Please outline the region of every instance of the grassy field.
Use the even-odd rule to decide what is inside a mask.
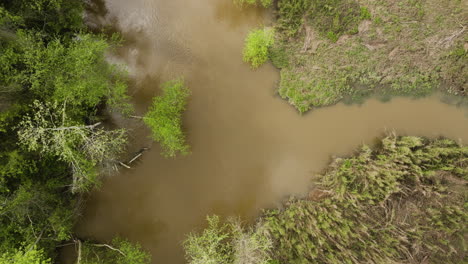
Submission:
[[[399,137],[391,135],[381,141],[380,145],[374,149],[364,146],[353,157],[336,159],[309,194],[301,198],[293,198],[283,204],[283,208],[266,210],[254,226],[241,228],[238,221],[231,221],[226,224],[219,224],[219,218],[209,218],[210,226],[200,234],[191,234],[185,244],[189,263],[215,263],[272,264],[287,263],[291,264],[314,263],[378,263],[385,264],[408,263],[465,263],[467,259],[466,239],[468,235],[468,199],[468,147],[463,147],[448,139],[430,140],[417,137]]]
[[[277,18],[274,25],[276,34],[274,45],[270,49],[269,56],[274,65],[281,69],[281,80],[279,86],[279,94],[302,113],[312,108],[331,105],[345,99],[351,102],[357,102],[370,95],[379,95],[383,97],[402,95],[418,97],[430,94],[435,90],[442,90],[451,94],[466,97],[468,92],[468,62],[467,58],[468,40],[468,7],[465,1],[456,0],[332,0],[279,0],[276,7]]]

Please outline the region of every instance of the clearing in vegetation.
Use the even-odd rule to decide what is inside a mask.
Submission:
[[[468,180],[468,148],[447,139],[430,140],[417,137],[399,137],[392,135],[381,141],[380,146],[373,150],[366,145],[353,157],[336,159],[314,189],[305,197],[291,199],[285,203],[283,208],[266,210],[254,226],[243,230],[233,221],[221,225],[216,217],[209,218],[209,227],[199,234],[190,234],[185,243],[187,258],[190,264],[207,263],[355,263],[461,263],[467,259],[466,238],[468,234],[468,214],[467,210]]]

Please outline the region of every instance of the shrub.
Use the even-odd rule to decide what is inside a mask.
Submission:
[[[243,54],[243,60],[251,64],[252,68],[257,68],[266,62],[268,58],[269,48],[273,45],[274,41],[274,30],[271,28],[265,28],[263,29],[259,29],[251,31],[247,37],[245,43]]]
[[[258,4],[257,0],[234,0],[234,3],[239,6],[242,7],[247,4],[248,5],[256,5]],[[272,2],[272,0],[258,0],[262,6],[266,8],[271,6]]]
[[[30,249],[25,249],[15,250],[15,252],[3,253],[0,256],[0,264],[48,264],[52,263],[50,259],[45,256],[43,250],[38,249],[34,246],[30,246]]]
[[[220,223],[219,215],[207,216],[208,226],[201,234],[190,233],[184,244],[184,246],[189,264],[267,264],[271,263],[269,251],[272,248],[273,244],[269,236],[267,236],[264,228],[260,227],[256,230],[250,229],[246,230],[243,228],[239,219],[232,219],[225,223]]]
[[[190,90],[185,85],[183,79],[177,79],[163,84],[163,95],[153,98],[153,103],[149,110],[143,118],[144,123],[151,129],[153,139],[161,144],[164,152],[162,154],[168,157],[175,157],[178,152],[184,155],[189,153],[189,147],[185,141],[185,136],[182,130],[182,114],[185,109],[187,103],[187,99],[190,94]]]
[[[140,244],[136,243],[132,243],[125,239],[119,237],[115,237],[112,241],[111,245],[105,244],[94,244],[89,242],[85,242],[82,247],[82,254],[80,263],[85,264],[149,264],[151,261],[151,257],[149,253],[142,248]]]
[[[189,264],[220,264],[231,263],[233,251],[232,246],[228,243],[232,236],[232,227],[228,224],[220,224],[219,216],[207,216],[208,226],[201,234],[190,234],[184,242],[184,248],[186,252],[186,256]]]

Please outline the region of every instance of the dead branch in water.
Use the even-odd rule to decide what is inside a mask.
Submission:
[[[80,239],[74,239],[72,244],[78,245],[77,250],[77,257],[76,264],[80,264],[81,263],[82,255],[82,243]],[[114,251],[116,251],[123,256],[126,257],[126,255],[119,249],[115,248],[110,245],[106,244],[88,244],[97,247],[105,247]]]
[[[131,167],[122,162],[119,162],[120,165],[128,169],[132,168]]]
[[[143,155],[142,153],[143,152],[139,153],[133,158],[128,162],[130,164],[137,159]]]
[[[78,244],[77,255],[77,260],[76,264],[80,264],[82,255],[81,252],[82,252],[81,249],[82,244],[80,240],[78,239],[73,241],[76,241],[74,242]]]
[[[118,164],[128,169],[132,168],[129,165],[141,157],[145,151],[149,150],[149,148],[145,147],[144,147],[140,149],[131,160],[125,163],[120,161],[118,161]]]

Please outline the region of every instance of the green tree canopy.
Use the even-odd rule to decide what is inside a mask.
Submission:
[[[2,7],[17,18],[14,23],[10,23],[9,27],[26,28],[42,32],[44,37],[50,39],[60,35],[61,36],[70,36],[74,33],[84,29],[83,14],[84,1],[80,0],[3,0],[0,4],[0,10]]]
[[[153,98],[153,103],[149,110],[143,118],[144,123],[151,129],[153,139],[161,144],[163,149],[163,155],[170,157],[175,157],[179,153],[185,155],[189,153],[189,147],[185,141],[185,136],[182,130],[182,115],[187,103],[187,100],[190,94],[190,90],[185,85],[183,79],[179,79],[167,82],[162,85],[163,91],[163,96],[158,96]]]
[[[66,102],[70,106],[77,106],[84,109],[94,107],[103,101],[114,107],[128,109],[126,92],[125,73],[119,66],[107,64],[103,53],[110,48],[105,39],[88,34],[79,34],[69,41],[55,39],[47,43],[42,40],[40,34],[28,31],[18,30],[14,36],[14,40],[3,43],[3,51],[0,55],[0,87],[4,90],[27,93],[27,99],[31,97],[45,101],[54,101],[60,103]]]
[[[38,249],[34,246],[30,247],[32,248],[26,249],[18,249],[12,252],[3,253],[0,257],[0,264],[52,264],[51,260],[45,256],[43,251]]]
[[[112,160],[123,150],[126,142],[126,131],[123,129],[111,130],[97,129],[98,123],[90,125],[86,125],[75,122],[68,117],[65,105],[59,108],[57,104],[51,105],[44,105],[35,100],[33,108],[35,112],[33,116],[25,116],[23,120],[19,125],[18,137],[20,144],[29,151],[37,151],[42,155],[51,155],[69,164],[73,173],[73,177],[72,192],[87,190],[96,183],[96,166]]]
[[[81,264],[149,264],[151,261],[151,257],[146,251],[142,249],[141,245],[137,243],[132,243],[127,240],[118,237],[113,239],[111,245],[105,244],[95,244],[88,242],[83,244],[81,251],[81,254],[79,262]]]
[[[56,261],[57,245],[75,239],[72,230],[79,205],[79,197],[76,192],[86,191],[95,185],[99,173],[108,165],[114,165],[115,156],[123,149],[126,137],[124,130],[105,130],[97,120],[103,120],[99,115],[106,106],[126,111],[130,110],[126,94],[126,74],[123,69],[106,61],[105,53],[117,43],[117,38],[88,33],[83,22],[83,7],[85,0],[5,0],[0,2],[0,142],[0,233],[0,264],[49,264]],[[127,261],[118,263],[144,263]],[[128,258],[138,255],[131,253]],[[108,263],[117,263],[110,259]]]

